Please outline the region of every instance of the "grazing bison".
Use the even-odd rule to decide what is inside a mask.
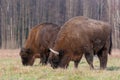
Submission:
[[[84,54],[87,61],[90,66],[91,69],[94,69],[93,62],[93,56],[96,54],[98,57],[100,61],[100,68],[102,69],[106,68],[108,53],[112,52],[111,51],[112,44],[111,35],[111,28],[108,24],[101,21],[98,21],[81,16],[77,16],[79,17],[75,17],[66,22],[61,28],[56,39],[55,44],[53,48],[50,48],[50,52],[51,50],[49,57],[49,61],[52,67],[55,68],[59,67],[63,68],[67,68],[69,64],[70,61],[74,61],[74,66],[77,68],[80,61],[83,55]]]
[[[43,64],[47,64],[47,60],[49,55],[50,50],[49,52],[49,47],[53,47],[54,42],[57,36],[57,34],[60,28],[58,25],[50,23],[43,23],[41,24],[36,26],[32,28],[30,32],[29,33],[28,37],[25,43],[24,48],[21,49],[20,54],[23,66],[24,65],[30,65],[32,66],[34,62],[35,58],[39,58],[41,59],[41,63]]]

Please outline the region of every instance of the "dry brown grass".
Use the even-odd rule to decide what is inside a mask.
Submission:
[[[113,49],[112,51],[112,55],[110,56],[115,57],[116,57],[120,58],[120,49]]]
[[[0,49],[0,58],[13,58],[11,57],[16,58],[20,57],[19,56],[19,53],[20,49],[12,49],[14,50],[6,49]]]

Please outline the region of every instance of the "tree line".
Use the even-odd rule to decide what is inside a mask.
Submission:
[[[110,23],[113,29],[113,35],[112,33],[113,41],[113,47],[115,48],[119,48],[120,50],[120,0],[0,0],[0,48],[10,48],[8,49],[20,48],[23,46],[26,39],[31,28],[38,24],[42,23],[43,22],[49,22],[57,24],[61,26],[69,19],[75,16],[86,16],[93,19],[100,20]]]

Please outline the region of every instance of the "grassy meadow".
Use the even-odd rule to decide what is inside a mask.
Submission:
[[[39,59],[36,59],[36,60],[33,66],[22,66],[20,57],[19,56],[19,50],[0,50],[0,80],[120,80],[120,57],[115,57],[109,56],[107,68],[106,70],[99,70],[99,63],[98,58],[96,58],[95,56],[94,61],[95,70],[91,70],[90,71],[89,66],[84,58],[84,56],[79,64],[79,65],[78,69],[75,69],[74,66],[73,62],[71,62],[68,68],[69,69],[53,69],[49,66],[51,65],[43,66],[40,64],[39,63]]]

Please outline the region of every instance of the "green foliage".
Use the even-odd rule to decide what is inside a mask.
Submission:
[[[22,66],[20,58],[16,57],[17,58],[0,58],[0,80],[120,80],[120,60],[119,58],[115,58],[109,57],[108,66],[106,70],[99,70],[99,62],[97,58],[94,59],[94,64],[96,69],[95,70],[91,70],[90,71],[89,66],[84,58],[82,59],[80,64],[79,65],[78,69],[75,69],[74,66],[73,62],[71,62],[68,68],[69,69],[53,69],[49,66],[51,65],[43,66],[40,64],[39,65],[39,61],[38,58],[33,66]]]

